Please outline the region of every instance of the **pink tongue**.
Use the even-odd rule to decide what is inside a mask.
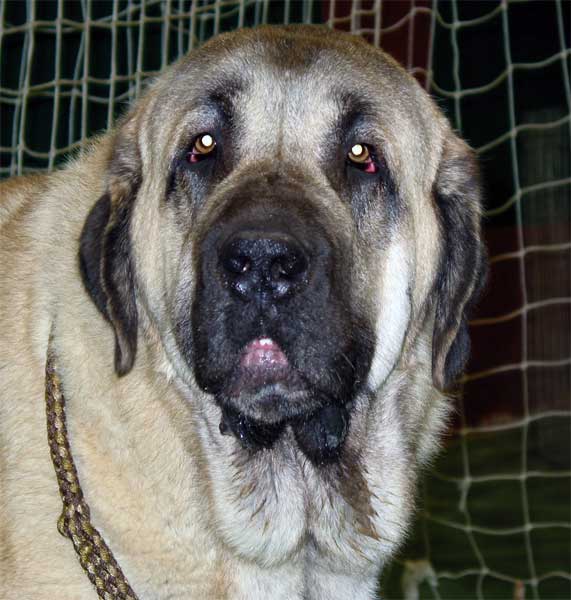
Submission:
[[[248,368],[259,367],[279,367],[287,366],[288,362],[286,356],[277,344],[269,338],[259,338],[249,343],[244,350],[241,357],[241,365]]]

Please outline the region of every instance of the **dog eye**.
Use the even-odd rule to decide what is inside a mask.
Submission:
[[[373,174],[377,172],[378,168],[375,162],[371,151],[367,145],[358,143],[352,146],[347,156],[347,158],[351,165],[360,169],[364,172]]]
[[[214,155],[216,147],[216,142],[213,136],[207,133],[202,133],[194,141],[191,151],[187,155],[187,161],[190,163],[196,163],[206,158]]]

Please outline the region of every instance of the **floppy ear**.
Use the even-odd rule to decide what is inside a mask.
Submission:
[[[481,238],[482,193],[478,166],[473,152],[462,140],[451,134],[445,145],[435,184],[434,193],[443,241],[436,287],[436,306],[432,356],[433,381],[440,390],[448,388],[461,373],[469,356],[470,348],[467,319],[471,308],[484,285],[487,271],[486,251]]]
[[[132,208],[141,180],[140,158],[135,138],[129,135],[125,126],[116,137],[113,153],[108,169],[108,181],[107,190],[90,211],[83,228],[80,241],[80,266],[84,284],[96,305],[113,327],[115,335],[115,369],[118,375],[125,375],[132,369],[136,355],[138,316],[135,295],[134,272],[131,253],[130,226]]]

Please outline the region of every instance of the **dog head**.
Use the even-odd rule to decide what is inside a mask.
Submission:
[[[443,391],[463,369],[469,349],[465,316],[483,281],[484,255],[480,238],[480,188],[475,160],[419,85],[390,58],[358,38],[313,27],[251,29],[218,37],[180,61],[157,81],[116,130],[104,194],[87,218],[81,241],[81,267],[88,292],[115,330],[117,374],[127,375],[136,360],[137,339],[150,327],[156,330],[177,378],[208,393],[221,410],[221,432],[234,434],[247,448],[271,447],[287,427],[292,429],[298,446],[316,464],[338,458],[348,432],[355,399],[361,394],[376,394],[418,341],[432,345],[432,383]]]

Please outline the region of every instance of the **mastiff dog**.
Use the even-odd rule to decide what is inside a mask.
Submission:
[[[379,572],[401,544],[411,520],[419,471],[434,454],[451,405],[445,394],[463,369],[469,350],[466,316],[482,284],[485,261],[480,231],[481,203],[478,170],[472,151],[459,139],[428,94],[392,59],[359,38],[317,27],[295,26],[244,30],[219,36],[182,59],[154,81],[114,130],[95,139],[58,172],[8,179],[1,188],[0,299],[0,474],[0,577],[3,599],[78,599],[90,598],[294,600],[369,599],[379,597]]]

